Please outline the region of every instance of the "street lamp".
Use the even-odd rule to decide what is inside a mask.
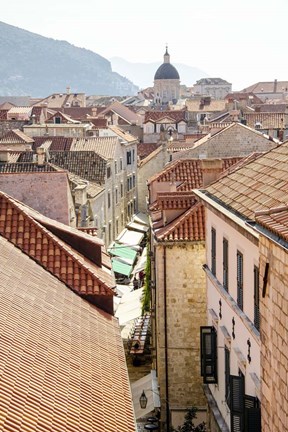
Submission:
[[[140,405],[142,409],[145,409],[147,405],[147,397],[144,391],[145,390],[143,390],[141,395],[139,399]]]

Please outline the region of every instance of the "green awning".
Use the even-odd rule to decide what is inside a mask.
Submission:
[[[133,268],[132,264],[131,266],[120,261],[115,258],[113,258],[112,261],[112,268],[114,272],[125,276],[130,277]]]
[[[133,265],[136,259],[137,255],[137,251],[134,250],[126,246],[114,243],[114,245],[108,249],[108,253],[113,256],[117,256],[125,259],[125,260],[129,265]]]

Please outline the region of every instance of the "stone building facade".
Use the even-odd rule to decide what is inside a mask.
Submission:
[[[287,237],[283,232],[283,227],[287,230],[287,206],[286,209],[271,211],[272,215],[266,215],[262,216],[262,221],[257,220],[262,228],[259,241],[260,263],[261,272],[260,276],[262,292],[260,299],[261,323],[261,340],[262,344],[261,357],[261,388],[262,432],[281,432],[288,429],[288,387],[287,383],[288,345],[288,332],[287,328],[288,314],[288,295],[287,291],[288,281],[287,269],[288,265],[287,242]],[[275,242],[275,229],[266,223],[263,228],[263,217],[268,218],[274,223],[273,214],[277,212],[282,221],[276,230],[278,239]]]
[[[156,355],[155,363],[162,402],[162,411],[161,416],[163,423],[170,415],[170,422],[174,427],[182,423],[188,406],[194,406],[205,410],[205,400],[200,377],[200,366],[199,348],[200,344],[199,331],[199,326],[206,324],[206,301],[204,275],[202,268],[205,258],[205,241],[174,243],[168,242],[155,244],[155,267],[158,272],[154,274],[156,289],[153,293],[153,300],[156,310],[156,319],[154,323],[154,335]],[[169,409],[167,414],[166,400],[169,402]]]

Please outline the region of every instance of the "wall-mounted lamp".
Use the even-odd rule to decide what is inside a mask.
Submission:
[[[141,408],[144,409],[146,408],[147,404],[147,400],[148,400],[144,390],[143,390],[141,395],[139,399],[140,405]]]

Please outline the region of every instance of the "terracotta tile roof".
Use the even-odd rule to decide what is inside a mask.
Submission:
[[[143,158],[143,160],[158,148],[158,147],[162,145],[158,143],[138,143],[137,146],[137,156],[142,160]]]
[[[205,241],[205,210],[203,204],[198,203],[190,208],[182,215],[166,226],[159,229],[155,229],[154,232],[157,240],[168,241]]]
[[[261,103],[256,105],[254,102],[253,107],[255,111],[255,112],[276,113],[286,113],[288,108],[288,106],[287,102],[285,103]]]
[[[190,192],[191,191],[185,192],[180,192],[182,193],[176,192],[159,192],[157,195],[157,202],[155,206],[158,210],[181,209],[186,209],[190,207],[195,204],[196,199],[195,194]]]
[[[80,237],[84,243],[80,247],[83,254],[92,241],[95,248],[98,243],[98,249],[101,247],[99,243],[101,241],[87,234],[82,233],[65,225],[47,218],[1,192],[0,193],[0,234],[16,246],[78,294],[88,298],[94,303],[106,308],[110,313],[113,313],[113,300],[111,312],[111,300],[113,296],[114,278],[99,266],[96,267],[92,262],[79,253],[76,249],[71,247],[60,238],[65,238],[70,243],[77,246]],[[103,303],[103,297],[107,297],[107,304]]]
[[[19,162],[13,163],[1,163],[0,161],[0,173],[14,173],[35,172],[54,172],[57,170],[50,164],[39,165],[36,163],[17,163]]]
[[[116,150],[119,143],[119,137],[92,137],[88,138],[74,138],[70,150],[76,152],[92,151],[96,153],[103,158],[108,159],[115,159]]]
[[[144,158],[139,162],[138,166],[141,167],[147,163],[160,153],[162,150],[162,145],[160,144],[158,144],[156,148],[156,149],[151,152]],[[150,145],[151,147],[151,144],[147,144]],[[144,145],[146,145],[145,143]]]
[[[75,120],[87,120],[87,116],[88,117],[93,115],[93,108],[91,107],[62,107],[64,108],[60,108],[60,111],[67,115]]]
[[[224,99],[230,103],[234,103],[235,99],[236,100],[239,102],[246,101],[248,106],[251,102],[252,104],[259,103],[263,103],[261,99],[256,95],[252,92],[234,92],[227,94],[226,98]]]
[[[10,114],[27,114],[29,115],[32,109],[33,108],[29,107],[25,106],[25,107],[14,106],[10,108],[9,113]]]
[[[14,105],[15,107],[15,105],[9,102],[5,102],[1,104],[0,107],[0,111],[5,110],[5,111],[9,111],[9,109],[11,109]]]
[[[267,82],[259,82],[248,87],[241,92],[245,92],[264,93],[274,93],[275,91],[280,93],[287,92],[288,86],[288,81],[271,81]]]
[[[34,143],[32,147],[34,151],[39,147],[44,144],[47,143],[49,150],[54,151],[66,151],[70,150],[73,140],[73,138],[61,136],[54,136],[52,137],[33,137]]]
[[[141,125],[142,123],[142,117],[125,106],[121,103],[117,101],[115,101],[100,113],[103,116],[107,115],[111,111],[116,113],[119,116],[126,121],[131,124]]]
[[[255,218],[257,223],[284,240],[288,241],[288,205],[284,205],[265,211],[257,211],[255,214]]]
[[[10,144],[16,143],[16,144],[20,143],[27,144],[31,144],[34,142],[33,138],[32,138],[28,136],[18,129],[12,129],[3,136],[0,140],[0,145],[3,144]]]
[[[122,139],[128,143],[133,143],[136,141],[138,141],[138,138],[133,135],[127,131],[127,132],[120,128],[121,127],[109,125],[108,128],[120,137],[120,139]]]
[[[57,117],[60,117],[61,119],[61,124],[77,124],[81,122],[78,120],[74,120],[73,118],[66,114],[60,111],[56,111],[51,115],[47,117],[46,122],[47,123],[54,123],[54,119]]]
[[[1,407],[0,428],[2,432],[22,431],[37,432],[43,431],[66,432],[135,432],[136,428],[134,417],[131,392],[118,320],[85,301],[70,290],[60,281],[6,240],[0,236],[0,267],[1,271],[0,286],[0,374],[1,378],[0,395]]]
[[[144,124],[150,121],[154,122],[158,122],[166,118],[171,119],[172,122],[176,122],[187,121],[186,116],[186,112],[185,108],[184,110],[179,110],[159,111],[149,111],[145,112]]]
[[[104,184],[106,176],[106,169],[107,161],[93,151],[49,151],[50,157],[50,162],[60,167],[85,179],[96,183],[102,185]]]
[[[179,190],[188,191],[201,187],[203,179],[202,178],[202,164],[200,159],[179,159],[168,164],[163,170],[152,177],[148,181],[148,185],[155,181],[160,182],[170,182],[180,183],[176,186],[178,186]],[[223,171],[234,164],[240,160],[240,158],[223,158]]]
[[[255,160],[238,169],[227,176],[222,178],[205,189],[206,193],[233,211],[249,219],[254,220],[256,211],[263,210],[268,210],[288,202],[288,179],[287,175],[288,157],[288,142],[286,142],[260,156]]]
[[[89,118],[89,122],[92,123],[95,127],[100,129],[107,128],[107,126],[108,122],[106,118]]]
[[[190,112],[202,112],[200,111],[208,112],[223,111],[225,108],[226,102],[223,100],[215,100],[211,99],[209,104],[202,104],[200,99],[191,100],[193,99],[187,99],[186,102],[187,110]]]

